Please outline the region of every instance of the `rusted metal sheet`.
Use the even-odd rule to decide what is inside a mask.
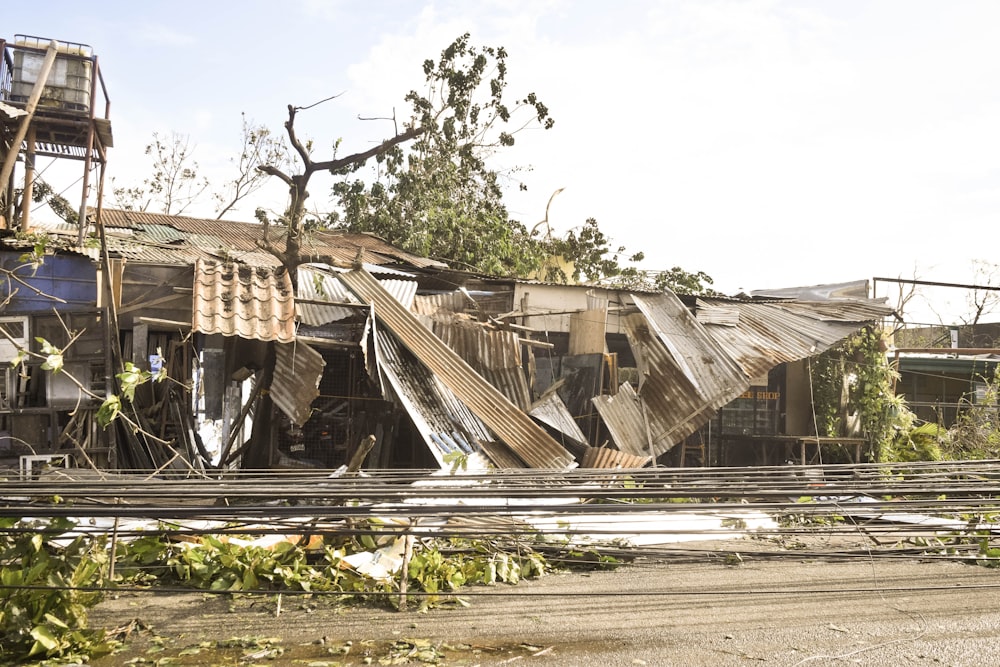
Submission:
[[[481,324],[442,313],[432,318],[419,317],[438,337],[464,360],[491,385],[500,391],[521,410],[527,410],[532,397],[522,368],[520,340],[516,332],[508,331],[486,330]]]
[[[311,416],[311,404],[319,396],[319,386],[325,365],[322,355],[300,341],[292,344],[279,344],[275,346],[276,360],[270,394],[275,404],[297,425],[301,427]]]
[[[274,269],[199,261],[195,267],[192,311],[192,330],[207,334],[219,334],[266,341],[290,342],[294,340],[294,297],[288,273],[284,268]]]
[[[356,312],[357,306],[366,307],[340,280],[339,275],[344,271],[328,265],[301,265],[298,270],[298,300],[296,310],[298,319],[309,326],[318,326],[347,318]],[[416,281],[408,279],[383,278],[379,281],[399,302],[407,306],[412,303],[418,286]],[[312,303],[317,301],[328,301],[331,305]],[[332,304],[353,304],[354,307],[339,305]],[[402,274],[402,272],[394,272],[390,275]]]
[[[583,452],[581,468],[629,469],[641,468],[648,465],[651,460],[649,456],[636,456],[616,450],[600,447],[589,447]]]
[[[118,232],[107,235],[121,247],[114,249],[132,253],[138,259],[193,264],[196,259],[227,259],[263,266],[277,266],[281,263],[276,256],[262,249],[259,244],[263,239],[264,227],[259,224],[110,209],[102,209],[101,220],[107,231],[117,227]],[[302,255],[329,259],[328,263],[348,268],[361,256],[364,262],[377,265],[402,263],[419,268],[445,268],[443,263],[408,253],[372,235],[330,230],[315,230],[303,239]],[[286,227],[277,224],[267,230],[269,242],[276,248],[284,248]],[[183,239],[174,237],[167,228],[176,230]],[[121,230],[131,230],[127,243]]]
[[[456,313],[462,313],[470,308],[475,309],[477,303],[465,292],[458,290],[451,292],[428,295],[420,295],[415,298],[412,309],[419,315],[433,315],[441,311]]]
[[[572,455],[499,391],[475,372],[473,368],[430,331],[408,310],[397,301],[365,270],[352,270],[340,277],[364,302],[373,304],[376,318],[385,324],[418,359],[424,364],[465,404],[509,447],[529,466],[541,468],[575,468],[576,463]]]
[[[388,332],[376,325],[375,341],[379,372],[391,388],[393,396],[409,415],[415,427],[442,468],[450,466],[445,457],[457,452],[466,457],[467,467],[474,469],[485,469],[488,463],[479,450],[478,443],[492,439],[487,427],[444,385]]]
[[[647,455],[650,451],[650,435],[644,415],[644,407],[630,383],[623,383],[615,396],[603,395],[594,397],[592,401],[618,448],[623,451],[636,456]]]
[[[649,426],[649,450],[654,456],[664,453],[707,421],[713,412],[750,386],[745,376],[739,384],[732,384],[726,389],[704,394],[691,378],[701,379],[704,386],[714,386],[704,380],[706,376],[701,368],[691,369],[692,364],[710,364],[715,361],[707,356],[703,359],[686,359],[683,367],[677,363],[677,359],[651,328],[648,319],[640,313],[622,318],[635,355],[640,375],[639,395]]]
[[[703,402],[723,404],[741,393],[746,387],[747,377],[743,371],[696,319],[675,294],[668,292],[654,296],[634,294],[632,299],[648,320],[650,325],[670,353],[674,361],[697,391]]]
[[[863,301],[869,299],[869,290],[870,284],[868,280],[858,280],[846,282],[816,285],[812,286],[773,289],[755,290],[751,293],[754,298],[765,297],[792,299],[803,301],[825,301],[846,299],[858,301]]]
[[[298,293],[299,301],[296,306],[296,312],[300,321],[311,326],[318,326],[350,317],[357,309],[336,305],[321,305],[313,303],[302,303],[302,301],[324,301],[333,304],[348,304],[363,305],[357,298],[339,279],[336,274],[322,267],[311,265],[303,265],[298,268]]]
[[[802,302],[792,301],[756,302],[736,302],[703,297],[696,306],[699,319],[705,322],[705,329],[721,346],[729,357],[742,367],[748,377],[760,377],[779,364],[791,362],[821,353],[870,322],[876,322],[891,314],[892,310],[876,302]],[[716,308],[739,312],[734,324],[717,325],[713,316],[702,317]]]

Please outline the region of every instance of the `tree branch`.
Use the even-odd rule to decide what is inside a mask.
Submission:
[[[258,165],[257,169],[262,172],[269,175],[275,176],[282,180],[286,185],[291,186],[295,185],[292,178],[276,167],[269,165]]]
[[[300,156],[306,166],[307,171],[312,162],[311,157],[303,144],[297,138],[294,127],[294,123],[297,107],[288,104],[289,117],[285,124],[286,131],[289,137],[292,146]]]
[[[373,157],[382,153],[394,146],[403,143],[423,134],[425,131],[425,127],[411,127],[404,132],[386,140],[366,151],[357,153],[338,159],[309,164],[307,168],[311,171],[327,170],[336,171],[352,165],[362,163]]]

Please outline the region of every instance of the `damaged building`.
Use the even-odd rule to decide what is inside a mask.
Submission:
[[[44,262],[34,266],[24,256],[28,242],[10,233],[4,240],[5,304],[0,323],[7,335],[0,352],[6,365],[0,405],[0,450],[72,453],[78,464],[126,469],[336,467],[349,463],[361,443],[372,444],[365,465],[371,468],[551,468],[762,463],[760,443],[802,446],[809,432],[807,371],[804,360],[891,313],[884,305],[853,294],[815,300],[779,296],[748,299],[692,297],[489,277],[453,271],[441,263],[404,252],[371,235],[322,230],[309,233],[295,278],[261,244],[263,233],[280,246],[282,230],[265,231],[261,225],[104,209],[87,232],[101,243],[78,245],[78,226],[47,224]],[[111,428],[101,428],[95,415],[105,397],[120,390],[115,375],[129,362],[139,371],[166,371],[169,380],[142,383]],[[46,344],[64,352],[64,373],[45,368]],[[37,356],[21,360],[18,346],[29,347]]]

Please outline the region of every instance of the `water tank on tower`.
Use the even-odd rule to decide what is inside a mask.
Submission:
[[[39,102],[40,107],[52,110],[56,109],[69,112],[90,113],[93,79],[93,55],[91,47],[87,45],[60,41],[56,58]],[[10,51],[13,61],[10,97],[13,102],[27,102],[41,71],[45,56],[45,51],[51,39],[16,34]]]

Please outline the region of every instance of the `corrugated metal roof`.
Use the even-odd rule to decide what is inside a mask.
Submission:
[[[639,396],[644,406],[649,425],[649,447],[655,456],[664,453],[710,418],[712,412],[743,392],[750,384],[745,377],[739,385],[731,385],[727,392],[720,391],[703,394],[690,377],[704,379],[706,371],[703,367],[716,362],[709,357],[686,361],[687,370],[678,364],[675,357],[651,327],[648,319],[640,313],[624,317],[623,322],[640,371],[640,383]],[[693,363],[698,371],[690,368]]]
[[[476,302],[470,298],[467,292],[457,290],[453,292],[417,296],[413,305],[414,312],[421,315],[433,315],[441,311],[456,313],[463,313],[469,308],[476,308]]]
[[[193,247],[209,253],[220,253],[224,256],[242,260],[245,253],[252,253],[255,259],[269,258],[271,266],[281,263],[277,258],[261,250],[259,243],[263,237],[264,228],[260,224],[169,215],[112,209],[102,209],[102,223],[107,227],[129,228],[135,230],[133,241],[155,243],[167,240],[172,243],[181,240],[170,236],[166,229],[173,229]],[[444,263],[408,253],[372,235],[332,230],[315,230],[304,235],[301,251],[304,256],[331,258],[333,263],[346,267],[355,262],[360,250],[364,261],[374,264],[401,263],[420,268],[447,267]],[[268,239],[276,248],[283,248],[287,228],[279,225],[268,227]],[[183,259],[183,253],[177,259]]]
[[[745,390],[746,377],[742,370],[726,353],[716,340],[712,338],[675,294],[670,291],[656,296],[633,295],[633,300],[669,351],[674,361],[694,387],[705,403],[716,403],[721,399],[725,400],[720,406]]]
[[[507,399],[504,395],[478,375],[466,362],[419,322],[417,318],[397,301],[369,274],[361,269],[344,273],[341,278],[364,302],[373,304],[376,316],[464,403],[510,448],[531,467],[548,468],[568,468],[577,466],[572,455],[547,434],[544,429]]]
[[[841,301],[819,302],[779,301],[766,303],[719,301],[709,298],[699,300],[698,311],[720,307],[739,311],[735,326],[718,326],[706,318],[705,329],[742,368],[748,377],[760,377],[779,364],[794,361],[818,354],[855,332],[866,323],[875,322],[890,314],[893,310],[876,302]]]
[[[869,299],[869,280],[863,279],[848,282],[825,284],[811,286],[755,290],[751,294],[755,297],[790,298],[809,301],[823,301],[839,299],[862,300]]]
[[[268,341],[289,342],[294,341],[294,298],[288,273],[284,268],[272,269],[234,264],[198,262],[194,272],[192,327],[194,331]]]
[[[276,360],[273,379],[270,388],[270,394],[274,402],[296,425],[301,426],[308,420],[311,414],[311,404],[319,396],[319,386],[325,365],[322,355],[305,344],[299,342],[292,344],[280,344],[276,346]]]
[[[467,468],[483,469],[488,466],[480,451],[479,442],[492,440],[492,436],[485,425],[445,386],[423,365],[417,362],[392,334],[377,326],[375,340],[379,371],[388,383],[396,399],[408,413],[415,427],[442,468],[448,467],[445,457],[456,450],[467,456]]]
[[[139,226],[137,231],[141,231],[144,236],[152,240],[167,243],[174,243],[186,239],[188,235],[183,233],[171,226],[158,224],[149,224]]]
[[[317,265],[303,265],[298,268],[298,296],[300,300],[296,305],[296,310],[299,320],[310,326],[318,326],[350,317],[356,309],[340,306],[301,303],[301,300],[318,301],[327,301],[333,303],[348,303],[362,305],[360,301],[339,279],[337,275]]]
[[[328,301],[332,303],[364,305],[340,280],[339,275],[343,272],[329,265],[311,264],[299,267],[297,314],[300,321],[311,326],[319,326],[351,316],[357,309],[348,307],[310,303],[302,303],[302,300],[313,301]],[[418,286],[415,280],[385,278],[378,281],[401,303],[408,308],[413,302]],[[393,272],[386,275],[406,275],[399,272]]]

